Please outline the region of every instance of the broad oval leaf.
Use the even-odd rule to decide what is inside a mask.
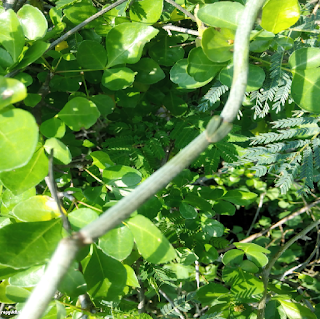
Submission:
[[[41,123],[40,127],[40,131],[45,137],[50,138],[54,137],[58,138],[62,138],[64,135],[66,130],[65,123],[63,122],[58,118],[57,117],[53,117],[53,118],[47,120]]]
[[[137,170],[128,166],[120,165],[110,167],[106,168],[103,172],[103,180],[106,184],[115,186],[120,187],[130,187],[139,184],[142,178],[142,174]]]
[[[18,195],[39,184],[48,174],[49,161],[47,157],[44,153],[43,147],[39,147],[35,152],[30,160],[25,166],[12,170],[5,172],[0,173],[0,179],[4,186],[9,190],[15,195]]]
[[[197,217],[197,213],[194,207],[191,206],[186,203],[182,202],[179,207],[180,214],[185,218],[188,219],[195,219]]]
[[[26,268],[46,262],[51,256],[62,237],[61,235],[62,227],[60,218],[55,220],[39,222],[19,223],[11,224],[0,229],[0,244],[3,248],[0,255],[0,264],[8,266],[17,269]]]
[[[227,215],[232,216],[234,215],[236,211],[236,207],[232,204],[230,202],[222,201],[224,200],[220,200],[214,204],[213,209],[217,214],[223,215]]]
[[[197,81],[201,82],[202,81],[206,81],[210,79],[212,80],[225,64],[223,64],[211,61],[204,53],[202,47],[198,47],[192,49],[189,54],[188,59],[187,73]]]
[[[135,80],[138,82],[145,84],[152,84],[156,83],[165,78],[165,75],[163,71],[160,67],[153,59],[147,58],[141,58],[139,62],[131,66],[132,70],[136,71],[137,75],[135,76]]]
[[[205,54],[211,61],[216,62],[225,62],[229,60],[233,57],[233,46],[235,34],[235,31],[226,28],[216,29],[212,27],[206,29],[203,33],[202,39],[201,41],[201,45]]]
[[[296,69],[293,73],[293,78],[291,90],[291,95],[295,103],[301,108],[306,111],[316,113],[320,113],[319,95],[320,93],[320,68],[311,68],[313,69],[300,70]]]
[[[155,218],[162,208],[162,204],[160,200],[155,196],[153,196],[146,202],[141,206],[137,209],[138,213],[150,219],[151,219]]]
[[[126,269],[127,273],[127,279],[126,284],[127,286],[136,287],[140,287],[140,285],[136,275],[134,271],[129,265],[125,264],[123,264]],[[150,317],[142,318],[143,319],[149,319],[147,318],[153,319]]]
[[[72,5],[67,7],[67,8],[63,11],[66,16],[73,24],[77,25],[93,15],[97,12],[97,10],[93,5],[91,1],[83,0],[82,1],[78,1],[76,2],[72,1]],[[90,24],[85,27],[90,28]]]
[[[159,31],[152,27],[139,23],[123,23],[111,29],[107,35],[106,40],[106,44],[108,55],[108,67],[120,64],[126,63],[133,64],[139,61],[141,57],[143,48],[146,43],[156,36]]]
[[[53,157],[56,163],[61,165],[65,165],[69,164],[72,160],[72,156],[69,149],[64,143],[59,140],[55,138],[48,138],[43,146],[48,154],[51,154],[51,150],[53,150]]]
[[[150,49],[149,50],[149,54],[152,59],[156,61],[159,65],[170,66],[174,65],[176,62],[184,57],[184,49],[180,46],[172,46],[168,43],[170,42],[167,35],[166,37],[162,38],[159,42],[152,45]]]
[[[24,68],[38,59],[43,55],[50,45],[51,44],[38,40],[31,45],[24,54],[24,56],[21,62],[15,67],[16,69],[23,68]]]
[[[259,270],[259,269],[252,261],[248,260],[243,260],[240,264],[240,268],[244,270],[245,271],[253,273],[257,273]]]
[[[278,0],[269,0],[263,8],[262,13],[261,24],[260,22],[261,27],[268,31],[275,33],[275,34],[286,29],[295,24],[298,20],[300,16],[300,9],[298,0],[288,0],[279,2]]]
[[[136,216],[126,221],[126,225],[128,226],[132,233],[138,249],[141,255],[148,261],[155,264],[168,262],[177,257],[174,249],[166,238],[161,232],[150,220],[145,217],[141,215],[136,215]]]
[[[22,27],[24,34],[29,40],[37,40],[43,37],[46,33],[48,28],[48,24],[46,18],[40,10],[34,6],[27,4],[25,4],[17,13],[18,18]]]
[[[94,125],[100,115],[100,113],[94,103],[82,97],[76,97],[71,100],[65,104],[64,108],[58,113],[59,118],[68,126],[74,131],[79,131],[83,127],[87,129]]]
[[[208,4],[199,9],[197,16],[201,21],[208,25],[215,27],[222,28],[226,28],[236,30],[241,18],[244,9],[243,5],[237,2],[225,1],[221,2],[212,3]]]
[[[38,139],[38,128],[34,118],[30,113],[21,109],[13,109],[1,114],[0,115],[0,172],[14,169],[26,165],[31,158],[35,150]]]
[[[90,97],[90,100],[95,103],[99,111],[102,116],[106,116],[112,113],[115,106],[115,102],[114,101],[111,97],[107,95],[106,95],[101,94],[97,95]]]
[[[222,198],[234,204],[244,206],[248,205],[254,201],[256,200],[257,194],[251,192],[247,192],[236,190],[230,190],[232,191],[228,191]]]
[[[212,78],[207,79],[206,81],[200,82],[197,81],[191,76],[187,73],[188,60],[187,59],[183,59],[181,60],[180,60],[171,68],[170,73],[170,77],[171,81],[179,85],[179,88],[188,89],[195,89],[203,86],[210,82]]]
[[[1,109],[9,105],[20,101],[26,98],[27,94],[26,88],[25,85],[18,80],[10,78],[6,78],[2,76],[0,76],[0,109]]]
[[[224,232],[224,228],[223,224],[216,220],[206,219],[202,224],[202,229],[204,233],[211,237],[220,237],[222,236]]]
[[[100,216],[94,210],[87,208],[80,208],[75,210],[68,214],[68,218],[72,227],[73,230],[78,231],[85,226],[89,224],[98,218]]]
[[[25,41],[23,30],[17,17],[15,12],[11,9],[7,10],[0,10],[0,43],[10,54],[14,62],[16,62],[23,49]]]
[[[200,301],[202,305],[209,305],[215,301],[221,296],[227,294],[229,294],[229,290],[223,286],[219,284],[215,283],[210,283],[208,284],[203,286],[198,289],[196,293],[197,299],[198,300]]]
[[[20,272],[16,274],[9,278],[9,283],[12,285],[20,287],[34,287],[40,280],[43,275],[45,270],[45,265],[40,265],[42,266],[35,266],[28,269]]]
[[[223,264],[227,266],[232,266],[239,265],[243,260],[244,252],[241,251],[237,249],[234,249],[227,251],[224,255],[222,259]]]
[[[101,84],[107,88],[114,91],[121,90],[126,88],[134,82],[135,74],[137,74],[130,69],[126,67],[122,67],[120,68],[113,68],[105,70],[102,77]]]
[[[51,197],[41,195],[37,195],[29,198],[26,200],[21,202],[13,208],[13,215],[17,217],[20,221],[28,222],[47,221],[59,217],[60,213],[59,208],[56,202]]]
[[[26,191],[16,196],[8,189],[7,189],[3,192],[2,196],[1,215],[5,215],[9,214],[18,203],[36,195],[36,190],[35,188],[31,188]]]
[[[124,289],[126,284],[127,278],[127,273],[126,269],[122,263],[117,260],[110,257],[105,254],[99,249],[94,246],[93,248],[93,252],[88,263],[85,268],[84,272],[84,276],[87,283],[88,292],[92,298],[101,297],[107,301],[114,301],[119,300],[119,296],[122,295]]]
[[[281,298],[276,299],[279,301],[283,308],[286,314],[289,319],[317,319],[317,317],[311,310],[304,306],[295,302],[281,299]]]
[[[86,40],[81,42],[78,49],[77,56],[77,60],[80,65],[84,68],[91,69],[100,70],[104,69],[107,63],[107,53],[103,46],[99,43],[95,41],[90,40]]]
[[[248,80],[246,88],[246,92],[251,92],[259,89],[263,85],[265,78],[265,73],[263,69],[258,66],[251,64],[249,64],[249,69]],[[228,86],[229,87],[231,87],[233,78],[233,69],[234,71],[233,63],[230,63],[228,66],[221,70],[220,74],[219,75],[219,79],[221,83]]]
[[[123,260],[129,256],[132,250],[134,243],[133,236],[129,228],[123,225],[120,225],[99,238],[99,247],[108,255],[118,260]]]
[[[296,69],[303,70],[307,69],[316,68],[320,66],[320,49],[318,48],[313,47],[310,47],[306,48],[302,48],[293,52],[290,57],[288,62],[291,69]]]
[[[163,7],[163,0],[142,0],[140,1],[135,1],[130,7],[129,16],[130,14],[130,19],[135,22],[139,22],[149,24],[153,24],[157,22],[160,17],[162,13]]]

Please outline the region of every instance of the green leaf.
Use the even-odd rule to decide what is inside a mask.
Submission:
[[[298,0],[288,0],[281,2],[277,0],[269,0],[263,8],[262,13],[261,24],[260,22],[261,27],[268,31],[272,32],[276,34],[286,29],[295,24],[298,20],[300,16],[300,9]]]
[[[0,11],[0,44],[8,51],[12,58],[14,62],[16,62],[23,49],[25,41],[23,30],[17,17],[15,12],[11,9],[7,10]]]
[[[101,70],[104,69],[107,63],[107,53],[103,46],[99,43],[95,41],[90,40],[86,40],[81,42],[78,48],[77,56],[77,60],[80,65],[84,68],[89,69]]]
[[[207,57],[204,53],[202,47],[196,47],[198,48],[193,48],[190,52],[188,56],[188,60],[187,73],[191,76],[197,81],[201,82],[202,81],[206,81],[210,79],[212,80],[225,64],[216,63],[211,61]]]
[[[88,292],[92,298],[103,297],[103,300],[110,301],[116,301],[122,293],[127,281],[127,273],[126,269],[122,264],[122,263],[106,255],[99,249],[93,246],[93,252],[91,257],[84,271],[84,276],[87,283]]]
[[[3,192],[2,199],[1,211],[1,215],[6,215],[10,213],[17,204],[31,197],[36,195],[36,190],[35,188],[31,188],[26,191],[16,196],[8,189],[7,189]],[[1,270],[0,272],[0,277],[1,275]]]
[[[72,156],[69,149],[64,143],[59,140],[55,138],[51,138],[47,139],[44,145],[44,147],[46,151],[49,155],[51,154],[51,150],[53,150],[53,157],[56,163],[61,165],[65,165],[69,164],[72,160]]]
[[[312,314],[311,310],[306,307],[292,301],[287,301],[280,298],[278,300],[282,306],[286,314],[289,319],[317,319],[317,317],[313,312]]]
[[[320,66],[320,50],[319,48],[311,47],[305,47],[307,48],[302,48],[293,52],[290,57],[288,62],[291,69],[296,69],[303,70],[307,69],[316,68]]]
[[[216,220],[206,219],[202,224],[202,229],[204,233],[209,235],[211,237],[220,237],[222,236],[224,232],[224,228],[223,224]]]
[[[124,226],[125,225],[120,225],[110,231],[106,234],[99,238],[99,246],[103,252],[112,257],[118,260],[123,260],[129,256],[132,251],[134,243],[133,235],[132,234],[128,227]]]
[[[9,299],[18,303],[22,303],[26,301],[26,299],[30,296],[31,292],[27,289],[10,285],[6,287],[6,295]]]
[[[240,264],[240,268],[244,270],[245,271],[253,273],[255,273],[259,272],[259,268],[252,262],[249,260],[243,260]]]
[[[10,78],[6,78],[2,76],[0,76],[0,110],[5,107],[9,105],[20,101],[26,98],[27,94],[26,88],[24,84],[23,84],[19,81],[15,79]]]
[[[54,137],[58,138],[62,138],[65,134],[66,129],[65,124],[66,123],[62,122],[59,118],[55,117],[52,118],[47,120],[40,124],[40,131],[45,137],[50,138]]]
[[[43,275],[45,270],[45,266],[43,265],[39,265],[41,266],[35,266],[28,269],[22,271],[10,277],[9,281],[10,285],[21,287],[33,287],[37,285]]]
[[[266,31],[259,31],[255,30],[251,32],[251,35],[255,35],[257,32],[258,34],[250,44],[249,50],[255,52],[263,52],[267,50],[270,46],[275,36],[273,33]]]
[[[65,104],[64,108],[58,113],[59,118],[68,126],[74,131],[79,131],[83,127],[86,129],[90,128],[91,126],[95,124],[100,114],[95,104],[85,98],[81,97],[76,97],[71,100]]]
[[[13,211],[13,215],[22,221],[27,222],[31,222],[46,221],[54,219],[60,216],[59,208],[56,202],[50,197],[41,195],[37,195],[29,198],[26,200],[21,202],[14,207]]]
[[[24,99],[24,103],[26,106],[33,107],[35,106],[41,101],[42,97],[41,95],[34,93],[28,93],[27,97]]]
[[[162,204],[160,200],[157,197],[153,196],[148,201],[138,208],[138,210],[137,210],[139,214],[143,215],[148,218],[151,219],[155,218],[161,210],[162,208]]]
[[[75,266],[71,266],[67,273],[59,284],[58,289],[61,292],[66,294],[72,298],[75,298],[87,292],[87,285],[85,281],[84,276],[79,270],[77,265],[75,262],[76,268]]]
[[[133,287],[138,288],[140,287],[139,282],[136,275],[134,271],[129,265],[125,264],[123,264],[126,269],[127,273],[127,278],[126,285],[129,286]]]
[[[60,219],[42,222],[20,223],[11,224],[0,229],[0,242],[2,249],[0,256],[0,264],[9,266],[16,269],[29,267],[46,262],[51,256],[61,238],[61,232],[62,228]]]
[[[108,167],[114,166],[114,164],[111,160],[109,155],[106,153],[102,151],[95,151],[89,154],[92,157],[93,161],[92,165],[96,165],[98,168],[103,169],[110,168]]]
[[[74,3],[72,3],[72,5],[68,7],[63,11],[69,21],[76,25],[80,24],[82,22],[93,15],[97,12],[96,8],[93,5],[91,1],[83,0],[82,1],[78,1]],[[90,24],[85,27],[90,28],[91,26]],[[59,7],[62,7],[61,3]]]
[[[150,220],[145,217],[141,215],[136,215],[136,216],[126,221],[126,224],[129,228],[133,234],[136,244],[140,254],[148,261],[155,264],[168,262],[177,257],[174,249],[166,238],[161,232]]]
[[[211,61],[216,62],[224,62],[230,60],[233,56],[233,46],[235,34],[235,31],[228,29],[223,28],[217,29],[211,27],[204,30],[202,38],[201,45],[205,54]]]
[[[226,28],[236,30],[241,18],[244,9],[243,5],[237,2],[224,1],[222,2],[210,3],[200,8],[196,16],[203,22],[208,25],[215,27],[222,28]]]
[[[227,251],[224,255],[222,259],[223,264],[227,266],[236,266],[240,264],[243,260],[244,252],[243,252],[240,250],[236,249],[232,249],[232,250]]]
[[[249,64],[248,76],[248,80],[246,88],[246,92],[249,92],[257,90],[263,85],[265,78],[265,73],[262,68],[252,64]],[[232,62],[228,66],[221,70],[220,74],[219,75],[219,79],[221,83],[228,86],[229,87],[231,87],[233,78],[233,73],[234,67]]]
[[[138,82],[145,84],[152,84],[156,83],[165,78],[165,74],[164,73],[160,67],[153,59],[147,58],[143,58],[135,64],[131,66],[132,70],[138,73],[137,74],[134,79]]]
[[[94,210],[87,208],[81,208],[75,210],[68,214],[68,218],[72,227],[73,231],[78,231],[85,226],[89,224],[98,218],[99,216]]]
[[[245,253],[248,259],[248,260],[252,261],[255,265],[259,267],[263,267],[268,263],[268,259],[265,255],[266,253],[270,253],[270,251],[258,245],[251,243],[234,243],[234,244],[238,249],[242,249]]]
[[[19,64],[15,66],[15,69],[25,68],[26,67],[41,57],[49,47],[51,45],[48,43],[46,43],[42,41],[37,41],[33,43],[31,47],[30,46],[24,54],[24,56],[22,60]]]
[[[184,57],[184,49],[180,46],[171,46],[170,40],[169,36],[165,36],[157,43],[153,44],[149,50],[149,54],[151,58],[157,62],[158,64],[166,66],[171,66],[175,64],[176,62]]]
[[[182,201],[179,207],[180,214],[186,219],[195,219],[197,217],[197,213],[194,207],[183,202]]]
[[[202,82],[197,81],[191,76],[187,73],[188,60],[186,59],[182,59],[175,63],[175,65],[171,68],[170,73],[170,77],[171,81],[179,85],[179,88],[188,89],[195,89],[203,86],[210,82],[213,78],[210,78]]]
[[[0,172],[14,169],[26,165],[32,157],[36,147],[38,139],[38,128],[34,118],[29,112],[19,109],[13,109],[0,114],[0,151],[1,155],[0,160]]]
[[[42,12],[37,8],[29,4],[25,4],[17,13],[18,18],[22,27],[24,35],[30,40],[37,40],[43,37],[46,33],[48,28],[48,24],[46,19]]]
[[[188,104],[181,98],[176,95],[173,91],[169,91],[167,95],[165,97],[163,101],[163,104],[173,115],[178,116],[182,115],[183,114],[187,111],[188,107]]]
[[[221,200],[219,200],[215,205],[214,203],[213,209],[216,213],[222,215],[226,215],[233,216],[235,213],[236,209],[234,205],[228,202]]]
[[[142,0],[140,1],[135,1],[130,7],[129,16],[130,14],[130,19],[135,22],[139,22],[149,24],[153,24],[157,22],[160,17],[162,13],[163,7],[163,0]]]
[[[24,166],[11,171],[5,172],[0,173],[0,179],[4,186],[11,191],[14,195],[18,195],[39,184],[48,174],[48,170],[49,164],[48,159],[44,153],[44,149],[41,147],[36,150],[29,162]]]
[[[111,29],[107,35],[106,40],[106,44],[108,55],[108,67],[120,64],[126,63],[133,64],[139,61],[141,57],[143,48],[146,43],[156,36],[159,31],[154,28],[153,27],[138,23],[123,23],[118,25]]]
[[[255,201],[257,194],[251,192],[247,192],[236,190],[230,190],[232,191],[228,191],[222,198],[224,200],[226,200],[236,205],[246,206]]]
[[[8,52],[8,51],[2,48],[0,48],[0,66],[2,66],[4,68],[10,67],[14,62],[11,56]]]
[[[229,294],[229,290],[223,286],[219,284],[214,283],[210,283],[206,285],[201,287],[197,290],[196,295],[197,298],[203,306],[207,305],[211,305],[214,302],[220,297],[226,294]]]
[[[311,69],[301,70],[297,69],[293,71],[293,78],[291,90],[291,95],[295,103],[303,110],[315,113],[320,113],[320,106],[318,102],[318,98],[320,93],[320,68],[313,68]]]
[[[97,107],[99,111],[102,116],[106,116],[112,113],[114,109],[115,105],[115,103],[111,97],[107,95],[106,95],[101,94],[97,95],[90,97],[90,99]]]
[[[115,166],[109,167],[104,170],[102,176],[103,176],[103,180],[106,184],[119,187],[129,187],[134,186],[140,183],[142,176],[142,174],[137,170],[128,166],[121,165],[117,165]]]
[[[130,69],[126,67],[122,67],[120,68],[113,68],[105,70],[102,77],[101,84],[107,88],[114,91],[119,90],[125,89],[133,83],[135,76],[136,73],[134,72]]]

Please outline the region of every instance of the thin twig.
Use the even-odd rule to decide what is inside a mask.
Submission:
[[[72,230],[70,223],[67,217],[63,211],[61,203],[57,193],[57,191],[54,177],[53,166],[53,149],[51,149],[50,157],[49,162],[49,176],[45,178],[45,180],[53,198],[58,206],[63,224],[64,229],[70,234],[71,234]]]
[[[267,299],[268,283],[271,270],[275,263],[284,252],[294,243],[298,240],[302,238],[312,229],[320,224],[320,220],[316,220],[296,235],[289,240],[273,257],[268,263],[262,273],[262,279],[264,286],[264,290],[263,295],[259,303],[258,308],[257,319],[264,319],[265,310],[266,302],[267,304]]]
[[[319,204],[320,203],[320,199],[317,199],[316,201],[308,205],[303,207],[297,211],[287,216],[276,223],[270,227],[260,232],[254,234],[238,242],[242,243],[246,243],[251,242],[257,238],[262,236],[264,235],[271,230],[278,227],[283,224],[299,215],[306,212],[309,209]],[[226,248],[221,250],[218,250],[219,253],[222,253],[236,247],[233,245],[231,245]]]
[[[260,196],[260,199],[257,210],[256,209],[256,213],[252,222],[249,229],[248,230],[246,235],[247,237],[249,236],[254,225],[256,221],[261,209],[263,204],[263,200],[265,196],[266,193],[262,193]]]
[[[165,30],[170,30],[179,32],[193,35],[199,36],[199,32],[195,30],[185,28],[181,27],[179,27],[168,24],[168,25],[163,26],[162,28]]]
[[[175,2],[176,1],[170,0],[164,0],[176,8],[187,16],[192,20],[195,22],[196,22],[196,17],[188,11]]]
[[[116,7],[121,4],[127,1],[128,0],[119,0],[117,1],[104,9],[103,9],[92,16],[88,18],[78,25],[72,29],[67,32],[62,36],[55,41],[51,43],[51,44],[47,50],[46,52],[53,49],[56,45],[67,39],[67,38],[81,29],[88,24],[102,15]]]
[[[178,313],[180,318],[183,319],[185,319],[181,312],[176,306],[172,300],[167,296],[165,292],[163,292],[160,288],[159,290],[160,294],[169,302],[174,310]]]
[[[196,274],[195,276],[197,287],[198,290],[200,286],[200,276],[199,267],[199,263],[196,259],[195,264],[195,270]]]
[[[145,307],[146,302],[145,301],[145,297],[143,281],[141,279],[140,274],[138,274],[138,280],[140,287],[137,288],[139,302],[138,307],[138,312],[139,314],[144,313],[146,312]],[[136,271],[139,272],[140,267],[140,263],[139,259],[136,263]]]

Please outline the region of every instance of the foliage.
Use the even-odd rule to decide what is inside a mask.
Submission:
[[[213,114],[219,114],[226,103],[233,78],[233,62],[234,38],[246,1],[213,1],[193,0],[170,2],[159,0],[125,1],[73,32],[73,28],[110,5],[103,1],[80,0],[25,3],[20,9],[17,1],[11,10],[0,7],[0,175],[1,188],[0,239],[2,250],[0,257],[0,302],[6,304],[5,311],[21,310],[32,289],[42,276],[45,268],[60,239],[67,236],[62,220],[67,218],[74,232],[89,224],[127,195],[204,131]],[[222,140],[209,146],[192,164],[121,224],[81,251],[59,287],[43,318],[79,318],[87,315],[91,318],[256,318],[258,305],[266,292],[270,297],[265,309],[265,318],[320,318],[319,279],[311,260],[317,252],[320,238],[303,237],[289,247],[276,261],[265,287],[262,278],[266,267],[284,243],[319,217],[319,211],[314,207],[309,215],[296,214],[281,223],[280,230],[271,226],[293,213],[312,200],[307,194],[316,195],[316,185],[320,180],[319,97],[320,93],[320,50],[318,46],[317,5],[314,1],[268,0],[251,34],[248,80],[242,108],[231,132]],[[249,236],[252,228],[261,234],[252,242],[240,242]],[[90,300],[89,306],[81,302],[83,295]],[[233,241],[236,248],[227,250]]]

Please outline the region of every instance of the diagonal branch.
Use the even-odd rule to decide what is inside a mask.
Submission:
[[[263,4],[265,0],[249,0],[246,4],[241,22],[237,30],[235,40],[234,65],[234,80],[229,99],[223,111],[225,121],[221,122],[215,118],[203,133],[195,139],[172,159],[152,175],[127,196],[122,198],[117,204],[109,209],[95,221],[70,237],[63,239],[60,243],[49,264],[45,273],[27,301],[24,307],[17,319],[39,319],[49,303],[59,283],[63,278],[71,264],[78,250],[85,244],[91,243],[101,236],[112,229],[125,219],[152,196],[164,187],[176,176],[205,150],[211,142],[218,141],[225,137],[227,133],[226,128],[224,124],[232,121],[235,117],[241,105],[247,79],[248,57],[249,39],[251,30],[259,10]],[[219,130],[221,127],[223,131]]]

